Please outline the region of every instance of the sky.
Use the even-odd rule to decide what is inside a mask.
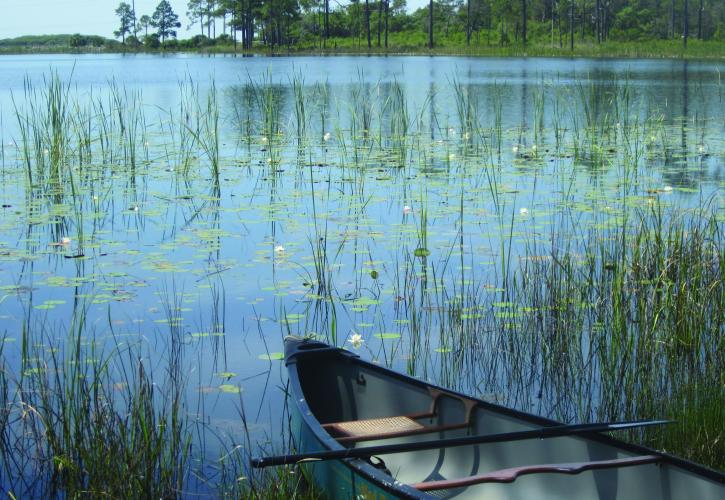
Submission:
[[[24,35],[63,34],[79,33],[88,35],[93,34],[111,38],[119,23],[115,11],[121,0],[0,0],[0,39]],[[182,26],[178,33],[181,38],[189,37],[198,31],[198,27],[188,28],[189,21],[186,15],[187,0],[169,0],[175,12],[179,15]],[[137,17],[146,14],[150,16],[160,0],[135,0]],[[428,0],[408,0],[408,9],[419,8]],[[126,0],[129,4],[132,0]],[[222,29],[220,24],[218,30]]]

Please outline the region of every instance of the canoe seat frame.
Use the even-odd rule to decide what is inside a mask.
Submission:
[[[459,488],[486,483],[512,483],[521,475],[548,473],[568,474],[573,475],[586,471],[616,468],[657,463],[661,461],[662,457],[655,455],[642,455],[610,460],[570,463],[541,464],[502,469],[477,475],[467,477],[443,480],[438,480],[411,484],[412,487],[422,491],[433,491]]]
[[[473,411],[478,404],[478,401],[461,397],[429,386],[428,391],[431,397],[430,409],[426,412],[359,420],[328,423],[322,424],[323,428],[342,444],[366,441],[386,439],[465,428],[471,425],[473,417]],[[424,425],[416,421],[436,417],[439,401],[443,397],[453,398],[463,404],[465,415],[464,422],[440,425]]]

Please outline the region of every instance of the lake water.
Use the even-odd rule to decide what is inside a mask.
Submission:
[[[199,425],[204,452],[198,465],[213,479],[215,458],[246,440],[239,418],[243,407],[252,442],[279,449],[283,446],[285,369],[279,359],[285,334],[317,335],[390,366],[445,385],[540,414],[572,420],[598,415],[595,383],[584,415],[561,403],[561,391],[540,378],[538,357],[523,375],[520,360],[494,337],[499,327],[530,313],[508,294],[523,263],[549,258],[565,245],[574,253],[596,235],[605,235],[631,213],[662,210],[666,219],[683,210],[705,207],[722,225],[725,172],[725,90],[717,62],[661,60],[511,59],[448,57],[209,57],[190,55],[24,55],[0,57],[0,334],[5,336],[2,356],[14,376],[44,369],[52,352],[67,352],[66,338],[77,331],[97,358],[131,347],[157,375],[161,386],[173,337],[182,344],[187,416]],[[46,112],[37,106],[56,74],[67,104],[61,162],[68,171],[53,174],[52,119],[44,124],[29,174],[23,151],[23,123]],[[477,332],[462,345],[461,330]],[[214,130],[213,109],[219,111],[218,132]],[[214,137],[218,139],[218,163],[213,159]],[[363,342],[356,348],[348,339],[356,334]]]

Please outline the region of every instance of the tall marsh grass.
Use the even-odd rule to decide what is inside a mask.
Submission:
[[[93,296],[79,289],[95,280],[113,281],[101,257],[132,259],[134,247],[109,256],[104,233],[142,234],[146,224],[164,226],[158,238],[143,241],[145,251],[192,252],[188,269],[166,261],[156,270],[184,275],[203,259],[203,272],[191,276],[210,290],[211,300],[197,314],[213,338],[213,369],[229,377],[227,345],[246,337],[229,326],[255,308],[265,295],[248,298],[222,281],[225,272],[239,266],[262,274],[268,265],[275,295],[270,302],[282,333],[316,334],[342,346],[350,331],[363,332],[370,355],[397,368],[488,399],[569,422],[639,418],[673,418],[676,425],[629,437],[716,467],[725,467],[722,429],[725,301],[722,201],[717,192],[707,199],[688,186],[686,177],[723,153],[705,150],[707,120],[667,120],[661,111],[637,99],[626,81],[561,86],[545,81],[525,95],[533,109],[523,108],[520,122],[511,123],[508,88],[498,83],[482,90],[458,80],[420,94],[399,81],[370,83],[362,73],[340,93],[327,84],[306,85],[301,75],[281,86],[268,74],[225,91],[189,80],[180,83],[179,102],[166,109],[147,108],[141,95],[112,84],[84,100],[55,74],[38,86],[26,79],[22,96],[14,96],[18,148],[2,149],[4,175],[11,171],[21,179],[23,244],[15,294],[40,259],[77,272],[72,316],[58,323],[45,320],[33,302],[33,284],[27,287],[19,347],[0,341],[0,472],[5,490],[15,496],[177,497],[196,491],[260,498],[317,495],[305,489],[295,469],[283,469],[271,476],[252,476],[245,463],[258,444],[252,440],[241,395],[238,427],[247,442],[207,428],[206,394],[199,391],[196,413],[190,410],[189,347],[196,337],[175,319],[185,307],[175,291],[166,295],[164,339],[155,355],[146,336],[116,332],[113,306],[91,322]],[[263,257],[248,252],[254,223],[263,229]],[[207,433],[221,442],[222,456],[202,456]],[[688,209],[676,204],[668,178],[691,198]],[[294,290],[278,289],[287,278]],[[280,339],[261,336],[265,346]]]
[[[140,345],[111,339],[110,347],[96,335],[90,335],[84,324],[85,307],[81,303],[64,338],[44,324],[28,324],[25,331],[30,343],[21,373],[12,371],[8,360],[3,356],[0,394],[3,398],[3,417],[8,425],[3,427],[3,437],[0,441],[4,489],[14,497],[57,495],[108,495],[120,497],[173,497],[182,491],[190,448],[190,431],[180,388],[184,385],[182,360],[178,351],[170,356],[166,366],[150,367]],[[166,382],[157,374],[156,369],[165,373]]]

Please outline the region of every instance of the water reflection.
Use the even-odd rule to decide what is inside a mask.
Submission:
[[[184,415],[194,422],[204,473],[213,476],[209,460],[228,454],[237,444],[278,446],[284,423],[284,369],[278,361],[284,334],[315,335],[348,348],[350,335],[361,335],[361,354],[426,379],[510,405],[567,420],[620,416],[641,409],[616,392],[641,388],[661,393],[673,388],[633,379],[629,358],[604,355],[616,351],[611,342],[638,342],[653,335],[642,318],[665,293],[674,289],[673,263],[641,262],[623,251],[649,255],[644,233],[630,241],[628,220],[666,220],[689,208],[699,208],[704,219],[716,212],[723,168],[723,103],[713,66],[695,62],[511,60],[452,58],[373,58],[363,72],[357,59],[123,58],[130,75],[146,67],[142,82],[124,77],[105,87],[87,65],[91,62],[110,74],[120,71],[114,57],[79,58],[71,104],[81,119],[60,132],[61,150],[45,153],[44,113],[30,97],[17,108],[37,142],[14,126],[3,129],[3,144],[18,144],[4,155],[2,202],[12,207],[0,222],[0,330],[6,334],[5,363],[19,375],[40,368],[70,338],[84,348],[127,339],[129,348],[118,369],[149,370],[185,397]],[[642,360],[641,366],[667,365],[706,382],[717,343],[659,339],[634,349],[639,357],[666,348],[684,353]],[[634,308],[616,316],[606,307],[617,283],[621,293],[644,293],[630,298]],[[703,337],[723,331],[717,317],[704,312]],[[8,58],[8,62],[32,72],[44,71],[34,58]],[[9,89],[17,88],[17,74],[3,74]],[[216,88],[198,73],[215,73]],[[711,256],[712,248],[687,247]],[[71,247],[53,245],[70,237]]]

